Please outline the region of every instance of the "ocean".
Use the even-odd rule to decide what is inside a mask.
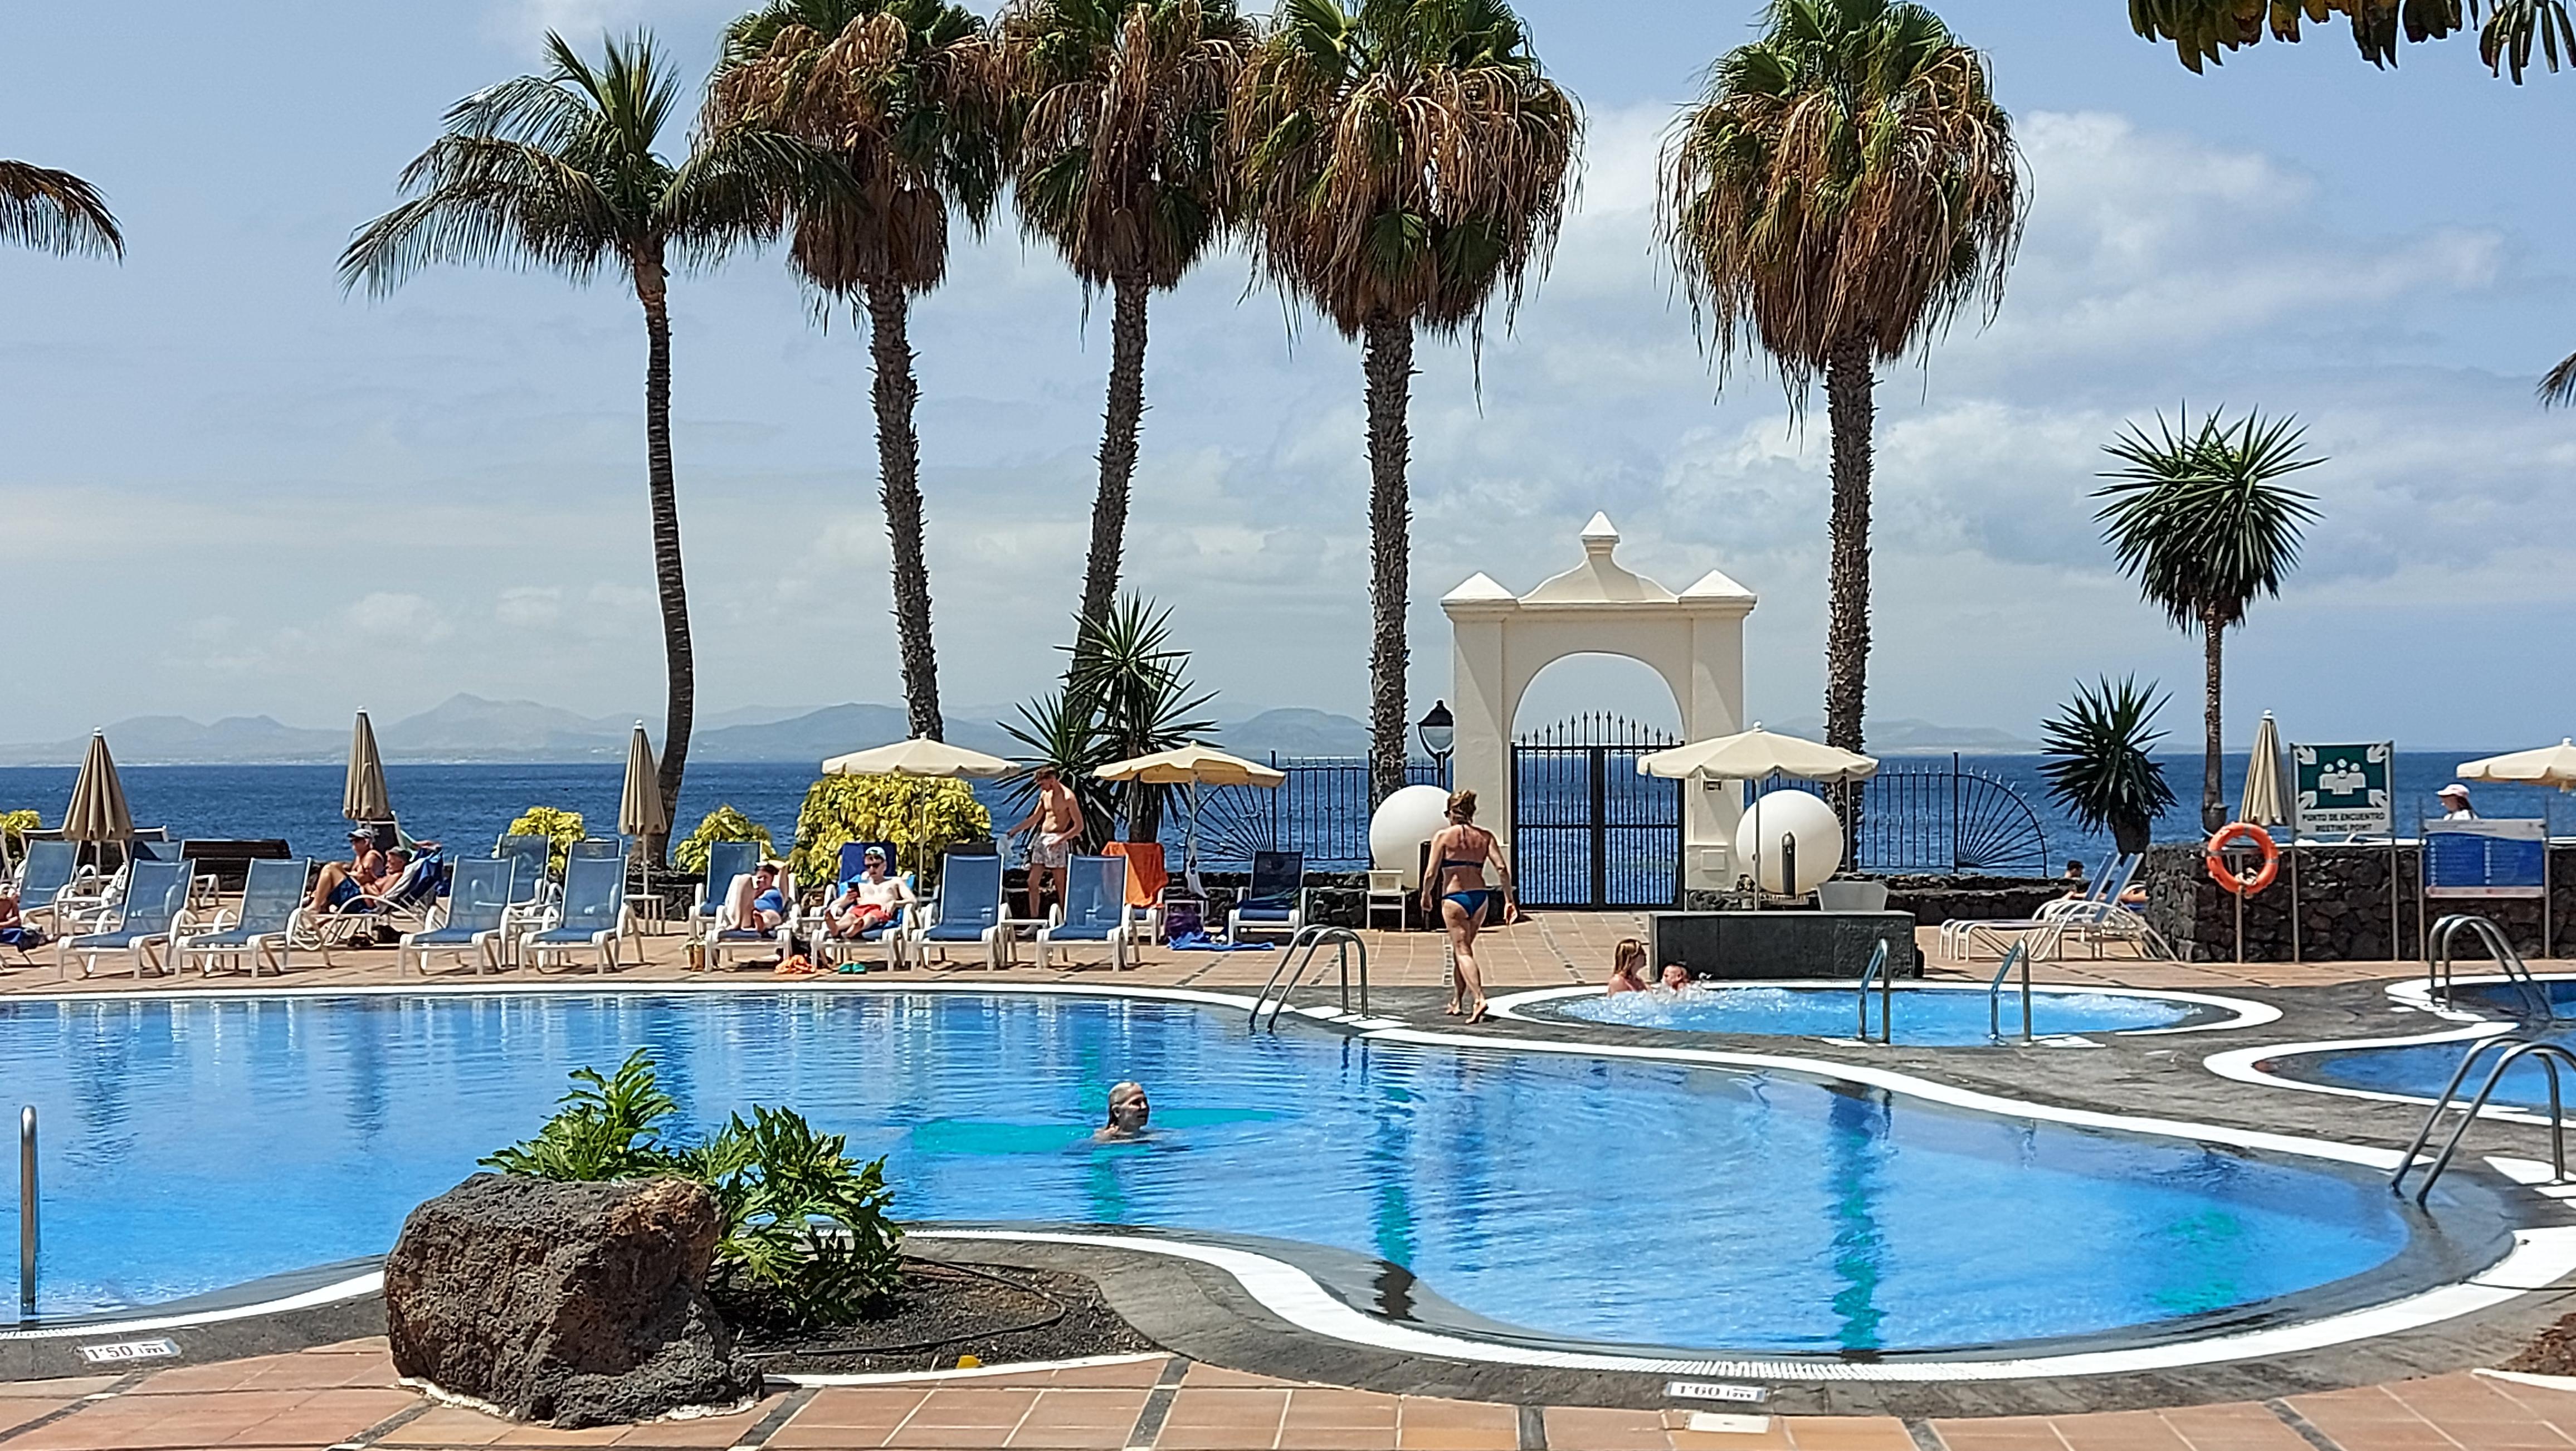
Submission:
[[[329,859],[344,851],[346,824],[339,815],[344,773],[340,766],[141,765],[120,768],[136,824],[167,827],[172,837],[282,838],[300,855]],[[459,851],[482,852],[514,815],[538,805],[579,811],[596,834],[612,834],[623,771],[615,764],[389,765],[388,790],[407,831]],[[730,805],[769,828],[782,847],[793,839],[799,807],[815,772],[795,763],[698,763],[691,766],[675,818],[682,833],[718,805]],[[2038,815],[2052,859],[2097,859],[2108,847],[2107,838],[2083,831],[2047,798],[2036,755],[1962,757],[1962,766],[2003,781],[2020,794]],[[2400,827],[2436,812],[2433,792],[2452,779],[2458,762],[2487,752],[2400,749],[2397,770]],[[60,821],[76,772],[70,767],[0,767],[0,810],[34,808],[48,825]],[[2475,799],[2483,816],[2548,818],[2556,835],[2576,835],[2576,796],[2526,787],[2480,786]],[[2182,804],[2159,823],[2158,840],[2196,840],[2200,758],[2177,755],[2159,757]],[[999,827],[1014,819],[999,784],[975,783]],[[2224,760],[2227,799],[2240,792],[2247,756],[2234,752]],[[1948,757],[1893,757],[1891,766],[1947,765]]]

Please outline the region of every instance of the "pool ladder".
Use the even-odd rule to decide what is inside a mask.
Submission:
[[[1857,996],[1858,1019],[1856,1036],[1859,1042],[1870,1042],[1868,1003],[1873,981],[1878,985],[1880,996],[1881,1044],[1892,1044],[1892,987],[1894,971],[1890,966],[1887,941],[1883,937],[1875,943],[1869,963],[1860,981]]]
[[[2538,1059],[2546,1074],[2554,1183],[2568,1179],[2560,1073],[2561,1064],[2576,1070],[2576,1053],[2556,1043],[2525,1039],[2508,1035],[2485,1040],[2470,1047],[2389,1179],[2392,1193],[2403,1193],[2404,1182],[2435,1131],[2442,1113],[2454,1106],[2459,1090],[2477,1063],[2491,1052],[2498,1055],[2475,1095],[2466,1102],[2460,1122],[2419,1182],[2414,1198],[2421,1204],[2455,1155],[2469,1127],[2476,1121],[2509,1067],[2526,1056]]]
[[[1357,932],[1344,926],[1304,926],[1293,936],[1279,964],[1255,1000],[1250,1013],[1251,1026],[1261,1027],[1261,1012],[1265,1004],[1271,1008],[1268,1027],[1275,1031],[1277,1020],[1320,948],[1329,945],[1335,947],[1339,978],[1339,1003],[1344,1014],[1351,1011],[1353,956],[1356,952],[1359,1012],[1368,1013],[1367,945]]]
[[[2556,1020],[2560,1015],[2556,1005],[2512,946],[2499,925],[2482,915],[2461,913],[2438,918],[2429,932],[2432,951],[2426,988],[2448,1006],[2453,1000],[2453,942],[2464,929],[2477,937],[2507,979],[2515,985],[2530,1016]]]
[[[19,1217],[20,1221],[19,1269],[20,1319],[23,1323],[35,1319],[39,1237],[37,1158],[38,1117],[34,1106],[25,1106],[21,1116]]]
[[[2000,1002],[2007,979],[2018,964],[2022,1015],[2021,1039],[2026,1046],[2034,1041],[2033,1022],[2033,993],[2030,974],[2030,956],[2027,938],[2014,941],[1989,985],[1990,1041],[1999,1044],[2005,1040],[2000,1025]]]

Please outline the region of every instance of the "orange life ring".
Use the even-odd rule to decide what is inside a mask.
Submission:
[[[2244,822],[2233,822],[2222,828],[2212,836],[2205,850],[2206,866],[2213,880],[2224,889],[2242,898],[2258,894],[2275,882],[2279,869],[2280,849],[2268,832],[2260,826]],[[2261,864],[2251,876],[2241,876],[2223,860],[2222,854],[2227,847],[2241,840],[2251,840],[2260,852]]]

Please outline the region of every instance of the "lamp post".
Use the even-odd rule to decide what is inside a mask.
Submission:
[[[1448,760],[1454,745],[1454,718],[1443,700],[1436,700],[1434,704],[1418,724],[1418,734],[1427,752],[1433,757],[1444,790],[1449,786]]]

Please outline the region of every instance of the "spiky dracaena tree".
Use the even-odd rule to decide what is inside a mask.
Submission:
[[[1573,182],[1583,120],[1576,99],[1544,77],[1519,16],[1499,0],[1286,0],[1237,88],[1230,124],[1251,235],[1264,272],[1364,347],[1371,485],[1371,785],[1379,799],[1403,786],[1407,724],[1405,614],[1409,582],[1408,407],[1417,333],[1446,338],[1476,330],[1499,292],[1508,316],[1552,252]]]
[[[2178,627],[2203,635],[2205,655],[2205,749],[2202,816],[2212,831],[2226,821],[2221,785],[2223,640],[2226,629],[2240,625],[2255,598],[2278,595],[2282,579],[2296,565],[2303,526],[2317,516],[2309,496],[2279,482],[2325,460],[2302,456],[2303,434],[2291,417],[2268,421],[2253,411],[2233,425],[2214,411],[2195,430],[2185,414],[2177,426],[2159,419],[2154,436],[2134,425],[2104,449],[2125,466],[2102,475],[2114,481],[2094,494],[2105,501],[2097,515],[2124,571],[2136,578],[2146,599],[2159,606]]]
[[[1172,287],[1224,236],[1230,221],[1224,134],[1227,106],[1257,34],[1229,0],[1012,0],[994,24],[992,51],[999,83],[1020,107],[1013,199],[1026,231],[1056,247],[1089,295],[1105,289],[1112,298],[1111,354],[1098,482],[1078,618],[1086,642],[1104,625],[1115,603],[1144,406],[1149,297]]]
[[[777,0],[729,26],[706,106],[711,132],[776,133],[830,153],[852,181],[852,191],[784,191],[771,198],[779,219],[792,228],[791,266],[827,300],[854,304],[869,320],[882,503],[890,541],[893,598],[910,729],[917,737],[944,735],[933,640],[915,414],[919,392],[908,328],[911,300],[936,288],[946,276],[952,210],[979,232],[989,220],[1003,182],[1009,130],[1002,98],[993,90],[981,19],[947,0]]]
[[[1721,369],[1755,349],[1770,357],[1796,409],[1822,377],[1833,438],[1826,742],[1846,750],[1863,750],[1870,625],[1870,522],[1876,367],[1929,346],[1964,308],[1981,303],[1990,319],[2018,244],[2025,194],[2009,117],[1995,99],[1982,56],[1958,41],[1930,9],[1896,0],[1773,0],[1760,38],[1718,59],[1702,100],[1679,119],[1664,148],[1659,230]]]
[[[2132,856],[2148,848],[2154,822],[2176,799],[2152,753],[2165,734],[2153,725],[2164,703],[2152,683],[2142,688],[2130,677],[2115,684],[2105,677],[2096,688],[2077,683],[2075,698],[2043,724],[2043,774],[2049,794],[2089,829],[2111,831],[2118,851]]]
[[[602,63],[593,67],[556,34],[547,34],[548,69],[480,91],[450,108],[445,133],[405,169],[398,184],[408,200],[360,228],[339,261],[344,285],[386,295],[425,266],[452,262],[544,267],[584,283],[605,272],[625,278],[641,306],[646,324],[645,421],[654,564],[663,625],[667,681],[666,732],[658,773],[664,801],[679,801],[693,725],[694,669],[676,498],[670,419],[671,357],[668,288],[672,267],[715,260],[733,245],[768,234],[766,196],[791,187],[825,193],[840,183],[834,165],[777,137],[746,135],[702,145],[674,166],[656,148],[678,112],[678,81],[647,35],[606,42]]]

